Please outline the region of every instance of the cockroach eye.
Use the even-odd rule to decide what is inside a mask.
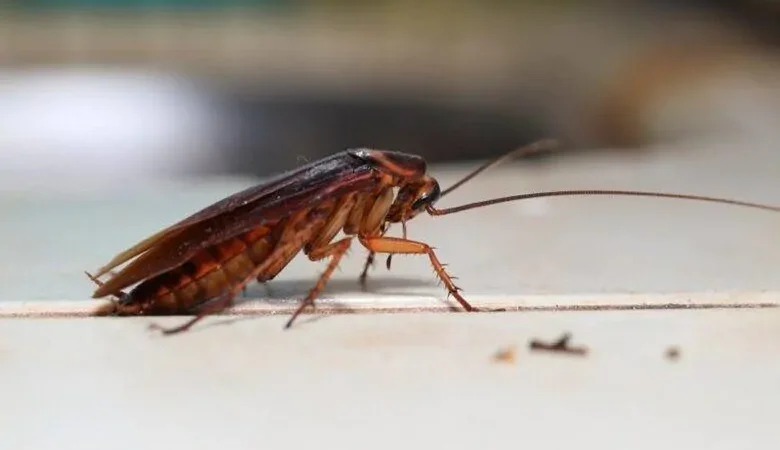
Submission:
[[[416,211],[434,203],[439,199],[441,195],[441,191],[438,183],[435,183],[430,191],[426,192],[416,200],[412,205],[412,210]]]

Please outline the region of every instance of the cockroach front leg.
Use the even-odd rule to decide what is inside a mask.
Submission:
[[[316,261],[329,257],[331,258],[326,268],[315,285],[309,292],[306,298],[304,299],[285,325],[285,329],[290,328],[295,319],[301,314],[306,307],[310,306],[314,306],[314,300],[324,288],[326,284],[342,258],[346,253],[350,246],[352,238],[344,238],[344,239],[320,248],[313,249],[309,254],[309,260]]]
[[[359,237],[361,244],[365,246],[368,250],[376,253],[399,254],[426,254],[429,258],[434,269],[437,275],[444,284],[449,293],[461,304],[466,311],[471,312],[483,311],[474,307],[463,298],[460,294],[461,289],[454,284],[453,277],[446,273],[443,265],[437,257],[432,247],[424,243],[401,238],[383,237]]]
[[[359,277],[359,280],[361,287],[364,291],[367,289],[366,282],[369,269],[372,268],[375,262],[375,252],[370,251],[365,262],[364,267]],[[387,231],[392,224],[386,222],[378,236],[384,236]],[[405,232],[406,230],[404,222],[404,237],[406,237]],[[389,256],[388,258],[388,270],[389,268]]]

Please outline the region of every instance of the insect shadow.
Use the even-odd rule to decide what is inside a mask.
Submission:
[[[237,296],[235,304],[237,306],[251,302],[260,302],[266,304],[283,306],[290,305],[297,305],[301,296],[306,294],[310,289],[310,278],[296,278],[275,280],[264,284],[255,283],[247,286],[244,292]],[[400,288],[435,287],[435,282],[420,278],[404,277],[370,278],[365,289],[353,278],[333,278],[324,291],[325,296],[332,295],[337,298],[339,294],[350,293],[405,295],[416,295],[412,292],[387,292]],[[257,315],[249,314],[236,317],[232,317],[215,320],[203,325],[202,330],[214,326],[229,325],[240,321],[254,319]],[[312,314],[307,317],[301,317],[301,323],[312,323],[326,318],[329,314]],[[346,314],[354,312],[347,303],[335,301],[331,304],[339,309],[338,314]],[[454,305],[448,308],[454,311],[458,310]]]
[[[311,288],[311,278],[296,278],[294,279],[286,279],[274,280],[264,284],[255,283],[247,286],[246,290],[240,295],[237,304],[247,301],[261,300],[265,303],[282,305],[293,304],[297,305],[300,301],[300,297],[306,295]],[[368,280],[365,290],[359,284],[354,278],[333,278],[322,292],[326,295],[331,294],[357,293],[374,294],[409,295],[416,295],[412,292],[388,292],[388,289],[426,287],[437,287],[434,281],[420,278],[402,277],[373,278]]]

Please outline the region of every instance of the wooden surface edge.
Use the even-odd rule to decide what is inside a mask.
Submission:
[[[661,309],[768,308],[780,306],[780,292],[732,292],[714,293],[702,292],[680,293],[541,295],[515,296],[471,296],[470,301],[476,308],[501,309],[508,311],[605,311]],[[390,295],[386,296],[345,296],[338,299],[323,299],[318,301],[316,312],[322,314],[417,312],[457,312],[462,310],[455,303],[432,297]],[[105,303],[101,301],[78,300],[48,300],[44,301],[0,301],[0,318],[91,317],[96,309]],[[297,306],[298,299],[246,299],[222,314],[229,315],[271,315],[291,313]]]

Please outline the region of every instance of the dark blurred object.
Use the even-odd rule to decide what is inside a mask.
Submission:
[[[589,122],[593,140],[618,147],[638,147],[652,142],[721,135],[743,136],[774,133],[775,126],[766,127],[766,123],[780,118],[780,59],[769,57],[751,42],[734,39],[711,39],[699,41],[692,39],[659,43],[625,59],[620,68],[616,70],[603,90]]]
[[[780,45],[780,1],[776,0],[689,0],[677,3],[685,4],[689,7],[699,7],[712,9],[725,15],[746,28],[751,30],[752,34],[764,42],[773,46]]]
[[[0,57],[8,70],[32,73],[53,68],[159,74],[199,85],[205,97],[217,99],[213,108],[214,136],[203,133],[215,158],[203,157],[202,172],[229,171],[265,175],[350,147],[369,146],[414,152],[433,162],[488,158],[543,136],[561,139],[565,151],[613,148],[629,152],[662,142],[734,131],[738,133],[773,132],[780,108],[772,93],[780,68],[773,60],[778,50],[767,43],[777,27],[756,30],[757,16],[736,11],[761,11],[777,16],[776,2],[598,0],[586,3],[574,1],[384,1],[365,3],[330,0],[207,1],[39,0],[35,2],[16,2],[0,16]],[[180,127],[170,126],[171,139],[160,145],[184,148],[192,146]],[[71,118],[87,129],[92,119],[86,114]],[[111,118],[122,132],[133,134],[132,126]],[[180,119],[173,113],[158,119],[175,126]],[[5,153],[25,151],[18,139]]]
[[[117,9],[134,10],[151,8],[156,10],[169,9],[189,10],[210,9],[222,9],[228,7],[246,7],[261,8],[291,4],[295,3],[285,0],[23,0],[12,2],[14,6],[30,10],[53,9],[81,10],[88,9]]]
[[[336,99],[296,98],[282,99],[242,96],[235,96],[227,103],[234,107],[225,122],[229,139],[225,146],[229,169],[238,173],[247,172],[263,175],[296,167],[304,160],[313,160],[348,148],[361,147],[395,150],[421,155],[430,163],[457,160],[466,160],[500,154],[543,136],[544,128],[531,116],[519,121],[517,116],[490,109],[481,109],[448,105],[416,104],[409,101],[352,101],[348,98]]]

